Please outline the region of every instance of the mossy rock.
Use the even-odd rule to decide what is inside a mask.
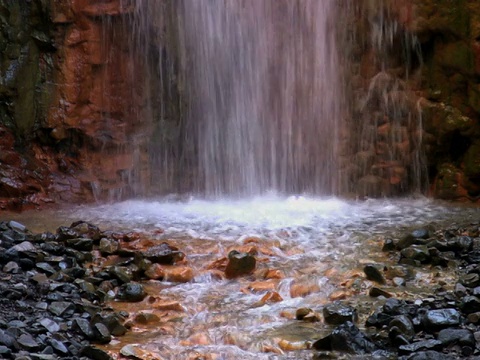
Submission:
[[[467,151],[465,155],[463,165],[464,163],[464,172],[467,177],[472,180],[480,180],[480,141],[473,144]]]
[[[444,68],[465,74],[471,74],[473,71],[473,56],[472,49],[466,42],[462,41],[459,41],[445,44],[443,44],[437,47],[436,51],[435,56],[440,66]]]

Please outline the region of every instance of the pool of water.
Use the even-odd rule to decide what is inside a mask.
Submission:
[[[106,349],[116,352],[128,343],[145,358],[158,359],[305,359],[312,357],[308,341],[318,338],[327,332],[329,327],[322,323],[304,323],[294,319],[295,310],[300,307],[308,307],[320,312],[323,304],[338,298],[359,306],[372,284],[365,280],[361,271],[365,263],[376,262],[394,264],[395,260],[380,251],[386,237],[397,236],[412,228],[429,225],[436,229],[455,222],[472,222],[480,220],[480,209],[475,207],[455,206],[426,199],[371,200],[359,202],[328,198],[266,196],[252,199],[208,201],[194,198],[184,199],[131,200],[119,203],[78,207],[8,215],[36,231],[50,230],[80,219],[94,223],[102,228],[138,232],[154,243],[166,241],[180,248],[187,256],[186,265],[193,270],[193,279],[186,283],[150,281],[145,283],[148,292],[156,302],[177,302],[179,309],[156,311],[151,301],[133,304],[111,303],[114,308],[128,310],[132,315],[142,311],[156,313],[157,319],[153,323],[143,324],[134,323],[133,330],[126,336],[114,340]],[[254,246],[257,253],[257,270],[253,275],[230,280],[224,278],[211,266],[233,249],[243,249]],[[436,280],[432,274],[419,272],[412,281],[413,287],[431,286]],[[390,284],[386,284],[389,291],[415,296],[410,288],[395,288]],[[268,294],[278,294],[276,301],[263,301]]]

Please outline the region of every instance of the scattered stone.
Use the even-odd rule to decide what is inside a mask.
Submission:
[[[116,298],[119,300],[130,302],[138,302],[143,300],[146,296],[146,294],[142,285],[138,283],[132,283],[125,284],[120,287],[117,293]]]
[[[377,265],[372,264],[368,264],[363,269],[366,276],[368,280],[374,281],[380,284],[385,284],[385,280],[383,275],[381,271]]]
[[[27,350],[31,351],[39,348],[39,345],[37,341],[29,334],[22,334],[17,340],[18,344]]]
[[[451,326],[459,325],[460,321],[460,314],[457,310],[452,308],[446,309],[431,310],[427,312],[424,318],[424,325],[426,330],[437,330]]]
[[[378,297],[382,296],[386,298],[389,298],[393,296],[392,294],[384,290],[377,287],[372,287],[369,291],[369,296],[374,297]]]
[[[473,347],[475,346],[475,339],[473,334],[470,330],[464,329],[442,329],[438,334],[437,339],[444,345],[458,344],[462,346],[466,346]]]
[[[147,250],[143,252],[143,256],[149,260],[155,263],[170,265],[175,263],[184,259],[185,255],[176,248],[164,242],[160,245],[151,247]]]
[[[225,270],[225,274],[228,279],[230,279],[241,276],[251,274],[255,270],[256,264],[256,260],[254,256],[248,253],[240,253],[234,250],[229,253],[228,258],[228,262]]]
[[[39,323],[43,326],[51,333],[55,333],[59,331],[60,329],[60,328],[59,324],[52,320],[47,318],[44,318],[40,320]]]
[[[377,346],[364,334],[351,322],[347,321],[347,322],[339,326],[329,335],[325,338],[319,340],[314,343],[313,347],[318,350],[346,352],[359,355],[366,354],[370,354],[376,350],[378,350]]]
[[[339,302],[333,302],[335,303],[327,304],[323,309],[323,314],[325,322],[329,324],[335,325],[339,325],[344,323],[348,321],[352,322],[356,322],[358,318],[356,309],[350,306],[343,304]]]

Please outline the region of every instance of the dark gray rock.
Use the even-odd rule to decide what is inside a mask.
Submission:
[[[44,318],[39,321],[39,322],[42,326],[46,328],[47,330],[48,331],[53,334],[54,333],[58,332],[60,329],[60,325],[56,322],[52,320],[47,318]]]
[[[0,345],[3,345],[11,349],[15,348],[17,347],[17,343],[14,336],[13,336],[9,333],[6,332],[2,330],[0,330]]]
[[[131,302],[135,302],[142,301],[146,296],[146,294],[142,285],[137,283],[133,283],[124,284],[120,287],[117,293],[116,298],[120,300]]]
[[[356,322],[358,318],[356,309],[350,306],[341,303],[337,301],[333,303],[327,304],[323,309],[323,314],[325,322],[329,324],[335,325],[339,325],[344,323],[348,321],[352,322]]]
[[[465,296],[462,300],[460,306],[460,307],[465,314],[475,313],[480,311],[480,300],[478,297],[474,296]]]
[[[48,341],[50,341],[50,345],[54,348],[55,351],[62,354],[62,355],[66,355],[69,354],[69,351],[66,345],[62,342],[56,339],[53,339],[53,338]]]
[[[68,246],[79,251],[90,251],[94,248],[93,247],[94,244],[92,239],[84,238],[75,238],[71,239],[66,240],[67,247]]]
[[[103,238],[102,238],[99,245],[99,249],[102,255],[109,255],[114,254],[118,251],[119,247],[119,243],[116,241],[111,239]]]
[[[142,255],[149,260],[155,263],[164,264],[173,264],[176,262],[184,259],[185,255],[176,248],[164,242],[158,246],[154,246],[143,252]]]
[[[455,356],[449,355],[439,352],[431,350],[427,351],[423,351],[417,352],[408,356],[409,357],[403,357],[398,360],[455,360],[458,358]]]
[[[430,259],[430,254],[428,249],[427,246],[421,245],[412,245],[408,247],[401,250],[401,256],[404,258],[411,260],[418,261],[422,263],[427,263]]]
[[[21,334],[17,340],[18,344],[25,349],[29,351],[36,350],[40,347],[37,341],[29,334]]]
[[[332,350],[337,351],[346,352],[356,354],[367,354],[371,353],[376,350],[377,350],[377,346],[364,334],[351,322],[346,322],[335,329],[331,334],[331,344]]]
[[[372,287],[369,291],[369,296],[374,297],[378,297],[382,296],[386,298],[391,298],[392,296],[392,294],[388,292],[387,291],[377,287]]]
[[[470,273],[468,274],[464,274],[460,275],[459,279],[459,283],[460,283],[466,287],[471,288],[472,288],[476,287],[480,285],[480,275],[476,273]]]
[[[381,270],[382,266],[374,264],[367,264],[364,268],[363,270],[368,280],[374,281],[380,284],[385,284],[385,280]]]
[[[26,226],[18,222],[11,220],[13,221],[9,221],[7,225],[9,228],[17,232],[22,233],[26,232],[27,229]]]
[[[412,321],[408,316],[404,315],[395,316],[389,324],[389,334],[390,338],[394,338],[399,335],[403,335],[408,341],[412,340],[415,334],[415,330],[414,325]]]
[[[128,268],[119,266],[114,266],[109,269],[109,274],[113,277],[117,279],[122,283],[128,283],[132,280],[133,276],[131,272]]]
[[[86,346],[81,350],[81,354],[89,359],[96,360],[113,360],[113,358],[106,352],[93,346],[88,345],[90,346]]]
[[[470,330],[464,329],[442,329],[438,334],[437,339],[442,342],[443,345],[458,344],[464,346],[475,347],[475,339],[473,334]]]
[[[104,324],[100,323],[96,323],[93,327],[94,339],[92,339],[96,342],[103,344],[109,343],[111,341],[112,337],[108,329]]]
[[[442,348],[442,342],[437,340],[422,340],[424,341],[419,341],[408,345],[404,345],[399,347],[399,351],[403,353],[409,353],[421,351],[432,350],[438,350]]]
[[[450,308],[443,309],[433,310],[427,311],[423,320],[424,326],[427,331],[433,331],[453,326],[459,325],[460,321],[460,313],[456,309]]]
[[[85,338],[90,339],[90,340],[94,338],[94,333],[89,321],[83,318],[75,318],[73,322],[75,326],[74,326]]]
[[[75,310],[75,306],[72,303],[64,301],[54,301],[49,305],[48,310],[55,315],[60,316],[71,316]]]
[[[12,351],[7,347],[3,345],[0,345],[0,358],[4,359],[6,358],[10,358]]]
[[[49,275],[52,275],[57,272],[56,271],[49,263],[45,262],[40,262],[36,264],[36,268]]]

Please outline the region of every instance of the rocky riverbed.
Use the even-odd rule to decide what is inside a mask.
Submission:
[[[199,275],[188,260],[190,254],[168,241],[158,242],[136,232],[103,231],[94,225],[82,221],[58,228],[54,234],[47,232],[34,234],[18,221],[0,222],[0,359],[164,359],[163,354],[157,349],[139,346],[151,335],[161,339],[172,334],[177,324],[185,319],[188,311],[175,296],[159,295],[159,289],[171,288],[175,292],[175,284],[191,283]],[[329,300],[316,307],[284,311],[281,315],[293,329],[310,328],[304,335],[299,333],[295,341],[276,335],[257,350],[271,358],[321,359],[326,358],[433,359],[477,358],[480,350],[480,223],[438,228],[420,226],[398,237],[382,239],[384,255],[388,257],[387,261],[361,264],[361,268],[337,281],[339,290],[330,293]],[[246,238],[214,261],[202,259],[205,275],[224,281],[245,283],[244,292],[261,294],[261,298],[255,306],[281,303],[283,299],[277,283],[283,276],[280,268],[267,269],[265,265],[275,254],[278,245],[258,238]],[[204,350],[170,355],[188,359],[224,359],[217,348],[210,354]],[[208,346],[212,341],[208,334],[200,332],[181,341],[186,346]],[[312,285],[291,284],[289,291],[292,297],[304,297],[316,292]],[[428,271],[436,280],[434,286],[419,280],[421,271]],[[239,338],[231,334],[221,340],[242,347]],[[418,284],[418,293],[411,291]],[[334,279],[335,273],[326,271]]]

